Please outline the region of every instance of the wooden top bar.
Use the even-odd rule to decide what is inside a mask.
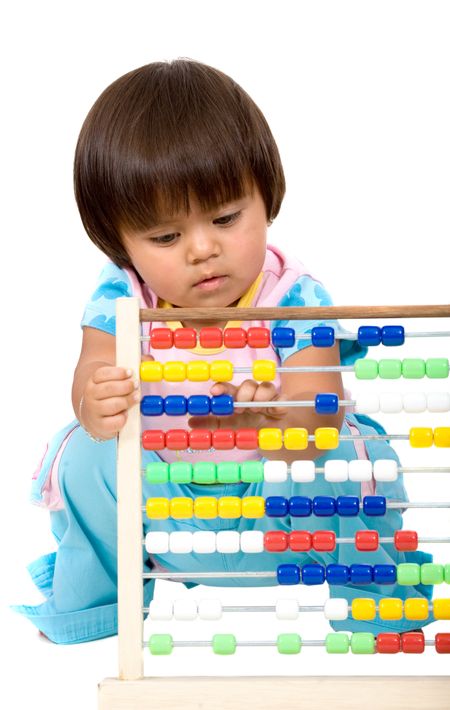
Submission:
[[[241,321],[264,320],[308,320],[333,319],[405,318],[450,317],[450,305],[406,305],[402,306],[340,306],[318,307],[269,307],[237,308],[233,307],[217,308],[178,308],[156,309],[140,309],[140,322],[155,321],[224,321],[237,320]]]

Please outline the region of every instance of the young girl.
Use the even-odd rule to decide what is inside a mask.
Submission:
[[[34,477],[32,500],[48,509],[58,549],[29,565],[30,575],[48,600],[36,607],[13,607],[30,619],[48,638],[58,643],[80,643],[117,633],[116,491],[115,476],[116,437],[126,421],[127,413],[146,394],[231,394],[237,404],[233,416],[163,416],[157,420],[143,417],[143,429],[199,428],[218,429],[305,427],[311,433],[318,427],[335,426],[344,434],[385,433],[375,421],[340,409],[338,415],[319,415],[312,409],[280,407],[239,408],[238,403],[313,399],[318,392],[344,393],[339,373],[281,374],[272,382],[258,383],[244,375],[236,375],[231,382],[139,383],[138,374],[115,367],[115,298],[138,295],[142,307],[312,306],[331,305],[329,294],[299,261],[266,244],[267,229],[279,212],[285,190],[284,175],[275,141],[259,108],[233,80],[216,69],[188,59],[148,64],[117,79],[100,95],[85,120],[77,144],[74,169],[76,199],[87,234],[109,258],[82,319],[83,343],[74,377],[72,397],[76,418],[53,438]],[[301,336],[317,324],[302,321],[244,322],[244,328],[287,326],[296,329],[296,344],[262,349],[195,346],[192,350],[154,350],[143,340],[142,359],[196,361],[228,360],[241,367],[264,357],[286,366],[349,365],[366,353],[355,341],[344,341],[330,348],[317,348]],[[401,527],[401,511],[389,510],[384,517],[326,517],[308,517],[164,520],[143,520],[144,531],[163,531],[334,530],[338,536],[353,537],[358,529],[376,529],[385,537]],[[337,564],[367,562],[367,556],[350,545],[338,545],[334,553],[237,553],[143,554],[144,568],[174,571],[273,571],[281,562]],[[386,441],[341,442],[336,450],[322,452],[312,442],[305,451],[228,450],[142,452],[144,468],[151,461],[228,462],[264,460],[309,461],[322,468],[329,459],[398,459]],[[250,483],[234,482],[205,485],[191,482],[151,485],[143,481],[143,498],[215,496],[270,496],[363,495],[375,492],[375,482],[328,483],[322,475],[313,483]],[[431,596],[429,587],[330,585],[330,596],[341,597]],[[430,561],[424,553],[399,553],[390,543],[371,553],[370,564]],[[408,630],[418,625],[408,621],[383,622],[377,618],[372,622],[332,622],[334,629]],[[151,327],[240,327],[241,322],[144,323],[142,334],[148,336]],[[407,500],[401,477],[394,483],[377,483],[377,492],[391,499]],[[260,582],[252,579],[212,580],[213,584],[254,586]],[[145,583],[144,602],[147,607],[153,597],[154,579]]]

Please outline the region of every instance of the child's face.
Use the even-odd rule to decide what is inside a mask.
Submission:
[[[247,290],[259,274],[264,262],[266,245],[267,221],[265,206],[258,189],[254,185],[253,192],[249,191],[240,199],[233,201],[210,212],[202,212],[195,198],[190,199],[191,212],[188,216],[183,213],[162,218],[161,224],[139,233],[122,232],[124,245],[135,268],[147,284],[161,298],[176,306],[183,307],[224,307],[235,303]]]

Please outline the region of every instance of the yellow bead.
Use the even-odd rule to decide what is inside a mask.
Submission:
[[[182,362],[178,361],[171,361],[173,362],[168,362],[163,365],[164,379],[171,382],[183,382],[186,378],[186,364]]]
[[[282,432],[281,429],[275,428],[261,428],[258,433],[258,445],[260,449],[267,450],[278,450],[282,448],[283,442]]]
[[[353,619],[358,620],[371,620],[375,618],[376,614],[376,604],[374,599],[366,598],[356,598],[352,600],[351,610]]]
[[[339,433],[338,429],[331,427],[322,427],[316,429],[314,434],[315,438],[315,445],[317,449],[324,450],[336,449],[339,444]]]
[[[147,382],[158,382],[162,380],[163,376],[163,367],[162,363],[154,361],[145,361],[140,363],[140,377],[142,381]]]
[[[250,496],[242,498],[242,517],[247,518],[259,518],[264,517],[265,513],[265,498],[258,496]]]
[[[229,361],[222,361],[218,360],[210,363],[210,376],[211,380],[218,382],[227,382],[232,380],[233,376],[233,364]]]
[[[429,615],[428,602],[426,599],[415,598],[405,599],[404,606],[404,610],[405,618],[411,620],[427,620]]]
[[[228,519],[237,518],[241,517],[241,498],[236,496],[227,496],[219,498],[218,503],[218,516],[221,518]]]
[[[205,497],[197,497],[194,502],[194,514],[197,518],[204,519],[212,519],[217,517],[217,499],[214,497]]]
[[[173,497],[170,502],[170,514],[172,518],[177,519],[185,519],[193,517],[193,499],[185,497]]]
[[[276,365],[275,361],[269,360],[254,360],[252,367],[253,378],[258,381],[274,381],[276,374]]]
[[[187,363],[187,380],[194,382],[201,382],[209,380],[210,376],[210,367],[209,363],[201,361],[194,361]]]
[[[284,432],[284,445],[286,449],[291,450],[305,450],[308,446],[308,431],[303,428],[287,428]]]
[[[379,601],[379,615],[381,619],[386,620],[399,620],[403,618],[403,603],[401,599],[397,598],[384,598]]]
[[[450,599],[439,598],[433,600],[433,613],[436,620],[450,620]]]
[[[149,498],[146,502],[146,514],[149,519],[166,519],[169,517],[170,513],[169,499],[165,498]]]
[[[438,427],[434,429],[434,443],[436,447],[443,447],[447,448],[450,447],[450,427]]]
[[[433,432],[432,428],[424,427],[414,427],[410,429],[409,438],[410,443],[411,447],[416,448],[420,448],[431,447],[433,443]]]

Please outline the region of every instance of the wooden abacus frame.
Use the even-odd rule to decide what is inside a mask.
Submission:
[[[99,686],[99,710],[143,710],[149,708],[157,710],[235,710],[244,704],[247,710],[267,710],[277,707],[292,710],[302,707],[314,708],[328,705],[348,710],[362,706],[402,710],[448,710],[450,706],[450,676],[357,676],[271,677],[180,677],[159,678],[143,676],[143,622],[142,535],[141,424],[139,407],[134,407],[129,411],[127,421],[118,438],[117,475],[118,563],[118,629],[119,671],[118,678],[107,678]],[[141,321],[162,321],[297,320],[450,317],[450,305],[420,306],[363,306],[298,308],[278,307],[269,308],[165,309],[139,309],[138,298],[118,298],[116,304],[116,362],[119,367],[131,368],[135,373],[139,372],[141,359]]]

